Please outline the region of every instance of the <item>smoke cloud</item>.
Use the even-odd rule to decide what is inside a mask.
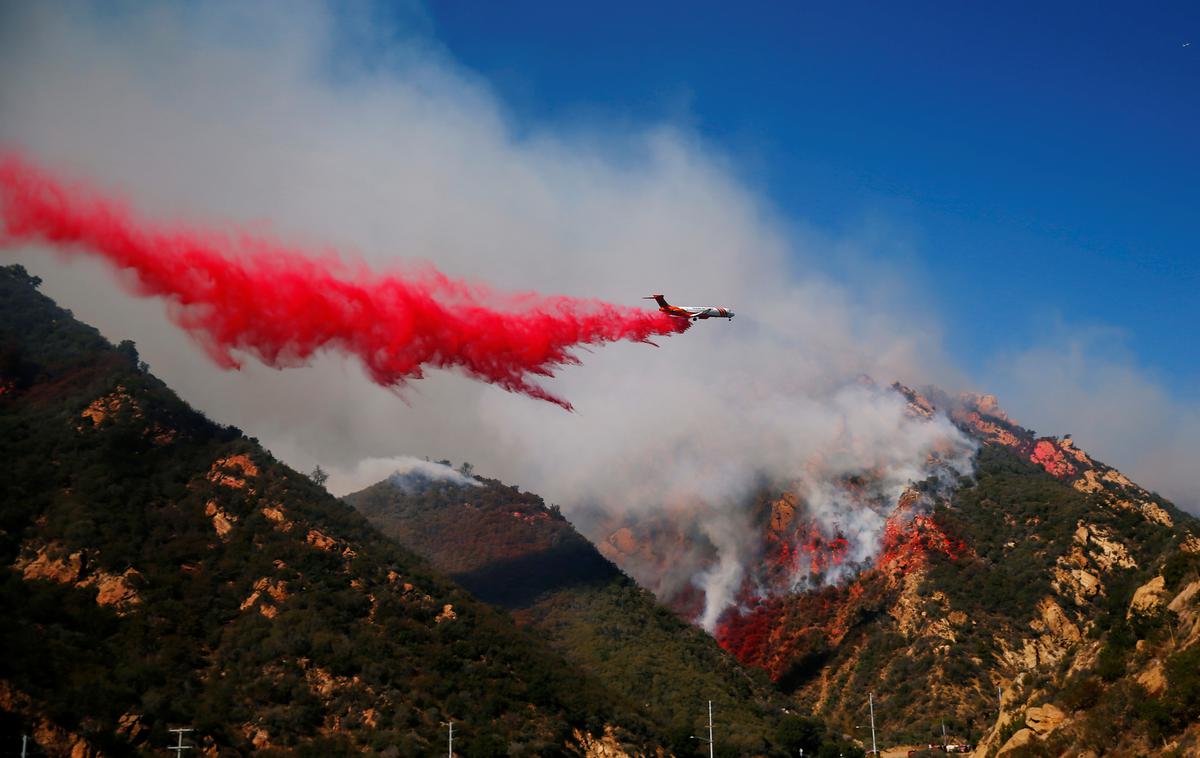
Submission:
[[[334,469],[330,471],[327,485],[332,491],[353,492],[387,479],[395,486],[406,491],[420,491],[431,483],[444,482],[465,487],[475,487],[482,486],[478,480],[444,464],[410,456],[399,456],[391,458],[369,458],[359,461],[349,469]]]
[[[777,216],[730,156],[674,124],[632,124],[618,112],[549,123],[518,120],[476,76],[458,66],[439,46],[418,11],[409,25],[318,4],[217,4],[112,12],[86,5],[6,4],[0,14],[0,139],[36,161],[120,193],[150,218],[197,218],[267,236],[337,243],[375,271],[414,271],[427,262],[451,278],[484,281],[501,291],[539,291],[634,305],[649,292],[664,292],[671,301],[729,306],[740,314],[734,322],[701,323],[657,350],[619,341],[587,356],[586,368],[564,363],[553,384],[554,396],[571,399],[574,415],[524,393],[503,392],[452,371],[433,370],[406,390],[407,404],[350,362],[327,352],[312,352],[308,367],[282,373],[250,361],[238,372],[222,371],[179,335],[155,300],[130,298],[100,260],[76,257],[67,263],[34,243],[11,255],[45,280],[43,290],[115,340],[133,338],[154,372],[211,417],[246,429],[298,470],[328,469],[330,490],[341,494],[393,473],[372,461],[413,455],[469,461],[481,472],[541,493],[597,542],[608,539],[611,524],[676,516],[691,540],[639,579],[663,591],[698,584],[708,595],[701,619],[711,624],[759,557],[745,499],[769,480],[799,488],[826,538],[842,532],[864,556],[877,549],[882,516],[904,484],[929,476],[931,451],[952,468],[967,461],[970,449],[945,418],[913,419],[896,393],[858,382],[860,376],[953,388],[968,384],[943,355],[937,319],[925,306],[936,299],[913,274],[855,266],[852,281],[829,274],[849,260],[869,260],[875,233],[832,238]],[[840,494],[839,476],[869,470],[880,491],[866,507]]]
[[[1042,433],[1072,434],[1076,443],[1100,460],[1113,465],[1145,487],[1155,489],[1186,510],[1200,514],[1200,480],[1194,475],[1193,464],[1200,446],[1200,400],[1180,398],[1158,377],[1138,364],[1128,344],[1128,335],[1107,327],[1069,325],[1060,320],[1049,328],[1040,343],[1000,356],[989,372],[992,378],[991,390],[997,393],[1013,418],[1043,425]]]

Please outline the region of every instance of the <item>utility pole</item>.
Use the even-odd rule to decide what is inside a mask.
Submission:
[[[703,742],[707,742],[709,746],[709,758],[713,758],[714,754],[714,741],[713,732],[712,709],[712,703],[711,699],[708,703],[708,738],[706,739],[691,734],[691,738]]]
[[[943,739],[943,750],[947,746],[948,742],[946,734],[946,730],[944,722],[944,717],[941,721],[941,727]]]
[[[27,752],[26,754],[27,746],[27,735],[22,734],[21,758],[26,758]]]
[[[182,751],[188,749],[192,749],[193,746],[183,744],[184,733],[189,733],[194,730],[191,728],[176,728],[167,730],[176,733],[178,740],[176,746],[170,746],[166,749],[176,751],[176,758],[182,758]]]
[[[876,756],[878,756],[878,752],[876,740],[875,725],[873,706],[873,692],[869,692],[870,719],[872,742],[872,753]]]
[[[712,717],[712,701],[708,700],[708,737],[710,758],[713,758],[714,752],[713,724]]]
[[[448,752],[449,758],[453,758],[453,722],[451,720],[447,722],[440,722],[448,726]]]

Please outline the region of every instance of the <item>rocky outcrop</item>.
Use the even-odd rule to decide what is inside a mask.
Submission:
[[[1069,435],[1062,438],[1048,437],[1036,438],[1032,432],[1011,422],[991,395],[964,394],[959,397],[957,406],[950,410],[951,418],[977,438],[987,443],[1008,448],[1041,467],[1048,473],[1082,492],[1099,495],[1108,507],[1136,511],[1149,521],[1168,527],[1174,526],[1174,520],[1169,512],[1158,504],[1150,493],[1133,482],[1118,470],[1094,460],[1076,445]]]
[[[287,582],[283,580],[272,580],[266,576],[255,582],[252,593],[241,603],[239,610],[245,610],[256,606],[260,614],[269,619],[275,618],[278,613],[278,605],[288,599],[289,595]]]
[[[995,755],[999,756],[1009,755],[1042,739],[1056,730],[1066,721],[1067,716],[1062,710],[1051,704],[1045,704],[1029,708],[1026,713],[1025,727],[1015,732]]]
[[[14,569],[21,573],[26,580],[45,580],[68,584],[74,584],[83,577],[84,555],[81,551],[70,552],[56,543],[50,543],[36,548],[32,554],[26,549],[13,565]]]
[[[590,732],[586,733],[576,729],[573,733],[579,751],[586,758],[631,758],[631,754],[627,751],[616,737],[611,726],[606,726],[604,734],[598,737],[593,736]]]
[[[205,514],[210,517],[215,531],[220,538],[226,539],[232,530],[234,525],[238,520],[237,516],[222,509],[215,500],[210,500],[206,505]]]
[[[102,758],[103,753],[83,736],[62,728],[46,717],[44,708],[37,705],[29,696],[13,687],[6,680],[0,680],[0,711],[12,714],[18,714],[29,730],[29,736],[32,742],[30,754],[61,756],[72,758]]]
[[[795,516],[798,499],[793,493],[784,493],[777,499],[772,501],[769,522],[769,529],[775,533],[783,533],[792,526]]]
[[[1026,727],[1015,732],[996,754],[998,758],[1002,756],[1009,755],[1016,751],[1029,745],[1034,740],[1034,734],[1032,730]]]
[[[1075,475],[1077,469],[1068,459],[1062,448],[1052,440],[1043,439],[1036,442],[1030,456],[1031,461],[1041,466],[1049,473],[1058,478],[1066,478]]]
[[[325,551],[330,552],[336,550],[337,546],[337,541],[316,529],[310,529],[306,536],[306,542],[316,548]]]
[[[295,523],[287,518],[281,504],[273,506],[265,506],[261,508],[261,512],[267,519],[275,524],[275,528],[284,533],[290,532]]]
[[[251,723],[247,723],[242,726],[242,731],[244,736],[252,745],[257,750],[264,750],[272,747],[269,731],[265,727]]]
[[[1200,579],[1188,584],[1167,604],[1167,608],[1177,616],[1178,648],[1183,649],[1200,642]]]
[[[120,613],[127,612],[130,607],[141,603],[141,599],[137,592],[136,585],[142,578],[140,573],[132,568],[128,568],[123,574],[117,575],[101,571],[88,577],[75,585],[82,588],[93,586],[97,587],[97,596],[96,600],[99,605],[112,606]]]
[[[1086,550],[1088,559],[1102,572],[1110,572],[1115,569],[1126,569],[1137,568],[1137,563],[1131,555],[1125,545],[1116,539],[1110,530],[1094,525],[1081,524],[1075,533],[1075,544]]]
[[[214,462],[207,475],[208,480],[216,484],[234,489],[245,489],[247,485],[247,478],[258,477],[259,469],[247,455],[239,454],[219,459]]]
[[[1157,576],[1137,589],[1132,598],[1126,616],[1130,618],[1137,614],[1150,614],[1163,605],[1166,593],[1165,588],[1165,579],[1161,576]]]
[[[1026,725],[1037,737],[1044,737],[1057,729],[1067,718],[1065,713],[1056,706],[1049,704],[1028,709],[1026,719]]]
[[[134,415],[138,418],[142,417],[142,410],[123,385],[118,385],[112,393],[96,399],[80,414],[81,418],[89,419],[93,427],[98,427],[107,419],[116,414],[123,408],[127,406],[132,408]]]
[[[99,605],[110,606],[122,615],[142,601],[136,589],[142,578],[141,574],[130,566],[121,574],[115,574],[95,567],[84,551],[70,551],[55,541],[35,547],[27,544],[12,567],[27,580],[45,580],[71,585],[80,589],[95,588],[97,592],[96,601]]]
[[[1147,665],[1136,677],[1136,681],[1151,695],[1157,695],[1164,691],[1167,686],[1167,682],[1164,671],[1164,666],[1162,660],[1158,659],[1152,659]]]
[[[1118,569],[1136,568],[1137,564],[1125,546],[1112,535],[1111,531],[1093,524],[1081,523],[1075,532],[1072,546],[1069,552],[1059,558],[1054,569],[1053,589],[1062,597],[1073,601],[1076,606],[1083,606],[1106,591],[1101,577]]]
[[[1010,650],[1004,640],[996,640],[1004,652],[1003,658],[1018,671],[1034,671],[1040,666],[1057,664],[1076,646],[1082,641],[1082,635],[1078,627],[1051,597],[1045,597],[1038,603],[1038,615],[1028,624],[1037,636],[1023,638],[1019,651]]]
[[[1200,597],[1200,579],[1187,585],[1172,599],[1168,605],[1168,609],[1178,614],[1182,614],[1189,605],[1194,605],[1197,598]]]

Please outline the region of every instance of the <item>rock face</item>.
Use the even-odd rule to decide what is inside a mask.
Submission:
[[[83,572],[83,551],[68,553],[58,544],[36,546],[30,556],[28,547],[12,568],[22,573],[25,580],[38,579],[73,584],[81,579]]]
[[[126,569],[122,574],[115,574],[96,568],[83,551],[70,552],[56,541],[36,546],[26,545],[13,567],[27,580],[46,580],[71,585],[78,588],[96,588],[96,603],[103,606],[111,606],[119,613],[126,613],[141,602],[136,586],[142,578],[140,573],[131,567]]]
[[[1062,710],[1050,704],[1028,708],[1026,715],[1025,728],[1020,729],[1013,734],[997,752],[997,756],[1010,755],[1043,739],[1057,729],[1067,720],[1067,716]]]
[[[118,385],[112,393],[96,399],[80,414],[82,418],[90,419],[92,426],[98,427],[111,416],[119,412],[126,407],[131,407],[136,418],[142,416],[141,408],[131,396],[123,385]]]
[[[31,697],[13,687],[6,681],[0,679],[0,709],[9,714],[18,714],[29,728],[27,735],[31,738],[33,751],[45,755],[69,756],[69,758],[102,758],[102,753],[83,736],[61,727],[48,718]]]
[[[115,575],[101,571],[76,586],[90,586],[94,584],[97,588],[97,603],[101,605],[114,606],[120,612],[128,610],[130,606],[138,605],[141,601],[136,589],[136,584],[141,578],[141,574],[131,567],[120,575]]]
[[[1046,704],[1039,707],[1030,708],[1027,712],[1026,725],[1037,737],[1043,737],[1049,734],[1059,727],[1066,719],[1066,714],[1054,705]]]
[[[243,454],[239,454],[221,458],[214,462],[207,477],[211,482],[233,489],[245,489],[247,485],[247,479],[259,476],[258,468],[249,457]]]
[[[1004,745],[998,750],[997,756],[1001,756],[1010,755],[1016,751],[1026,747],[1034,740],[1035,734],[1030,728],[1022,728],[1014,733]]]
[[[614,736],[611,727],[606,727],[605,732],[599,737],[595,737],[589,733],[584,733],[576,730],[574,734],[577,745],[586,758],[631,758],[631,756]]]
[[[220,507],[215,500],[210,500],[206,506],[205,512],[212,520],[213,527],[217,535],[223,539],[228,537],[238,519],[236,515],[227,512]]]
[[[1163,605],[1165,593],[1165,579],[1161,576],[1157,576],[1136,590],[1130,603],[1127,616],[1131,617],[1136,614],[1143,614],[1150,613]]]

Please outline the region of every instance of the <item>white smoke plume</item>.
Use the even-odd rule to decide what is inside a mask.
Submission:
[[[629,561],[628,567],[640,581],[664,596],[673,596],[688,582],[697,582],[705,592],[705,606],[699,621],[710,630],[724,609],[732,605],[748,573],[761,557],[761,524],[751,524],[745,510],[750,499],[761,487],[785,487],[801,496],[804,513],[828,538],[840,533],[850,548],[841,567],[825,574],[825,581],[835,581],[877,555],[886,521],[907,486],[938,474],[949,482],[970,471],[974,444],[941,414],[928,420],[912,415],[900,393],[860,381],[798,389],[781,376],[745,376],[746,382],[763,381],[756,391],[748,393],[737,381],[700,403],[707,427],[688,437],[652,431],[668,420],[654,416],[632,422],[636,443],[628,451],[614,444],[607,457],[594,460],[601,472],[545,470],[540,474],[551,487],[586,493],[581,503],[591,508],[576,513],[577,524],[597,540],[605,539],[604,526],[668,511],[672,520],[694,526],[695,553],[672,556],[678,570],[666,571],[656,562]],[[870,492],[851,498],[839,485],[847,476],[866,476]]]
[[[346,468],[334,468],[329,471],[327,486],[330,491],[345,493],[357,491],[385,479],[390,480],[394,486],[409,491],[419,491],[432,482],[444,482],[465,487],[478,487],[482,484],[472,476],[443,463],[410,456],[398,456],[389,458],[365,458]]]
[[[929,453],[938,449],[961,470],[970,450],[946,419],[913,420],[898,395],[856,384],[856,376],[961,387],[961,379],[942,356],[936,321],[917,304],[929,301],[918,283],[863,268],[850,287],[823,274],[826,261],[867,258],[858,238],[828,239],[784,221],[731,169],[732,161],[694,134],[669,124],[631,125],[618,114],[567,127],[517,121],[485,85],[442,52],[419,15],[409,29],[359,11],[313,3],[122,6],[35,4],[0,7],[0,139],[47,165],[119,191],[140,211],[159,218],[245,225],[319,248],[334,246],[379,269],[426,259],[448,274],[482,279],[497,287],[596,297],[633,304],[654,290],[682,303],[730,305],[738,319],[703,323],[655,348],[618,344],[595,352],[547,386],[576,404],[577,414],[448,374],[433,374],[402,399],[368,381],[354,364],[326,355],[307,368],[279,372],[250,362],[239,372],[221,372],[165,318],[163,303],[130,298],[111,274],[88,260],[66,263],[37,248],[14,256],[46,281],[42,289],[114,340],[133,338],[154,371],[209,416],[244,428],[300,471],[318,464],[331,472],[330,490],[341,494],[388,475],[413,455],[471,461],[477,470],[544,494],[597,540],[600,524],[686,508],[707,543],[646,582],[702,581],[711,598],[703,618],[710,626],[744,577],[753,535],[739,507],[763,479],[801,483],[821,524],[860,536],[861,551],[877,550],[880,513],[853,508],[828,487],[843,472],[872,471],[892,499],[907,482],[925,478]]]

